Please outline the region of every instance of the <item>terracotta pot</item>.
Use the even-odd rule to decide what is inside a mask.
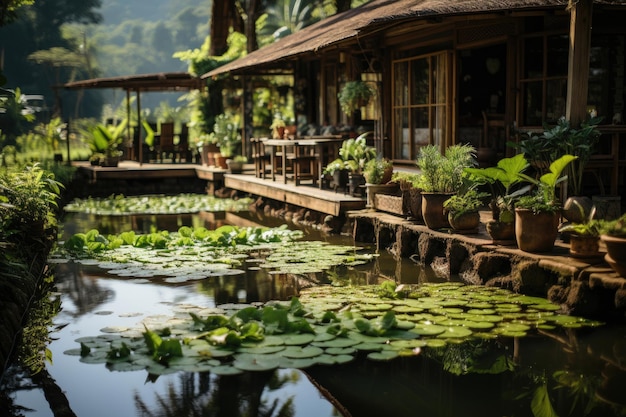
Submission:
[[[560,216],[558,212],[547,212],[535,213],[527,209],[515,208],[515,233],[516,239],[519,249],[529,252],[547,252],[552,251],[558,232],[559,218]]]
[[[502,222],[497,220],[493,220],[485,224],[487,232],[494,242],[515,241],[515,222]]]
[[[583,235],[579,235],[573,233],[569,235],[570,241],[570,254],[574,257],[594,257],[599,255],[599,242],[600,238],[597,236]]]
[[[452,213],[448,213],[448,220],[451,227],[456,231],[460,233],[465,233],[477,231],[478,227],[480,223],[480,216],[478,212],[468,212],[461,215],[455,217]]]
[[[621,236],[601,235],[601,241],[605,244],[607,252],[605,256],[605,260],[611,267],[616,272],[622,277],[626,277],[626,237]]]
[[[215,153],[214,155],[215,159],[215,166],[222,169],[227,169],[228,165],[227,167],[226,159],[223,155],[219,153]]]
[[[421,190],[417,188],[410,188],[402,192],[403,200],[403,211],[405,215],[421,222],[423,222],[422,211],[422,201]]]
[[[444,211],[443,206],[444,202],[454,194],[450,193],[443,193],[421,192],[422,200],[422,216],[426,226],[432,229],[438,229],[451,227],[447,215]]]

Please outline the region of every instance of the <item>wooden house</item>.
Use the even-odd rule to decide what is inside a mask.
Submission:
[[[601,141],[589,167],[593,180],[594,192],[620,194],[624,191],[623,167],[626,163],[626,125],[624,121],[626,41],[626,0],[373,0],[363,6],[332,16],[231,63],[207,73],[204,77],[228,76],[239,80],[244,88],[260,75],[289,74],[293,76],[293,90],[300,104],[297,115],[309,123],[367,125],[374,129],[376,146],[397,165],[413,166],[420,147],[430,143],[440,145],[442,149],[454,143],[469,142],[478,148],[481,155],[490,160],[516,152],[506,142],[514,141],[519,130],[540,130],[544,124],[554,125],[561,116],[577,124],[591,113],[603,116]],[[342,114],[336,95],[347,81],[366,79],[378,92],[368,111]]]

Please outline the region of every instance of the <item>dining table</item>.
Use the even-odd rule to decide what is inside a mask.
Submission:
[[[337,157],[339,149],[343,141],[342,136],[304,136],[299,138],[287,139],[258,139],[269,151],[270,165],[270,176],[273,181],[279,180],[286,184],[288,180],[293,180],[296,185],[300,185],[303,180],[312,180],[313,185],[317,185],[322,189],[322,182],[319,177],[323,171],[324,166]]]

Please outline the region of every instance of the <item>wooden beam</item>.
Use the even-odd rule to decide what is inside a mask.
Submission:
[[[568,79],[566,109],[566,119],[570,121],[573,126],[576,126],[587,118],[587,104],[589,69],[589,59],[591,39],[592,4],[594,0],[578,0],[576,1],[570,1],[569,7],[570,13],[570,40],[568,70]]]

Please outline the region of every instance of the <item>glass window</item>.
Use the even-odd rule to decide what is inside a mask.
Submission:
[[[448,89],[447,83],[448,65],[447,53],[440,52],[434,54],[400,60],[393,62],[394,85],[393,89],[394,93],[393,126],[394,153],[393,158],[399,160],[415,160],[420,147],[430,144],[440,144],[444,142],[447,133]]]
[[[556,124],[559,118],[565,115],[565,105],[567,93],[567,79],[569,43],[567,34],[544,34],[526,38],[523,43],[523,77],[520,81],[522,89],[523,104],[522,109],[522,126],[541,126],[545,123]]]

